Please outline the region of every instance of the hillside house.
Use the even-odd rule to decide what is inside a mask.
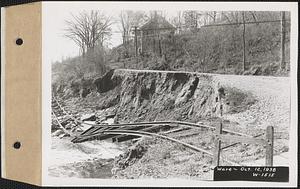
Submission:
[[[154,53],[160,56],[162,56],[164,49],[165,44],[164,43],[165,39],[169,39],[173,38],[176,28],[166,20],[166,19],[159,15],[156,15],[148,21],[140,27],[139,26],[138,33],[138,41],[139,52],[143,54],[148,53]]]

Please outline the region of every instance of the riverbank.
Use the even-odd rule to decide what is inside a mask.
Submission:
[[[72,143],[68,137],[62,138],[52,137],[52,142],[50,154],[52,158],[50,158],[51,161],[49,167],[49,176],[56,177],[66,177],[89,178],[110,178],[112,175],[111,170],[113,166],[113,162],[115,157],[121,154],[125,151],[126,146],[122,144],[115,144],[108,141],[90,141],[78,144]]]

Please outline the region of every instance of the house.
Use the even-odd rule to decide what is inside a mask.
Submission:
[[[171,38],[173,37],[176,30],[176,28],[171,24],[163,17],[159,15],[155,14],[152,18],[140,27],[139,26],[138,33],[138,41],[139,50],[142,54],[151,52],[156,54],[160,56],[162,56],[164,48],[164,46],[163,41],[167,38]]]

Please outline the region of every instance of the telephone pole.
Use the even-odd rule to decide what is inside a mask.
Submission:
[[[135,55],[137,58],[138,54],[138,50],[137,39],[137,26],[135,26],[134,29],[135,36],[134,40],[135,48]]]
[[[281,70],[284,70],[286,68],[285,61],[285,38],[286,34],[285,29],[285,13],[283,10],[281,13],[281,61],[280,66]]]
[[[246,49],[245,45],[246,47],[245,42],[245,13],[243,10],[242,14],[243,22],[243,37],[242,35],[243,41],[243,71],[247,70],[246,69]]]
[[[137,34],[137,26],[134,26],[134,30],[135,36],[134,37],[135,51],[136,65],[136,70],[138,67],[138,49]]]

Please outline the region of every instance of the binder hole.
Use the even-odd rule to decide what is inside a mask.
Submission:
[[[17,141],[17,142],[14,143],[13,146],[15,149],[19,149],[21,147],[21,143]]]
[[[19,37],[16,41],[16,44],[20,46],[21,45],[23,44],[23,40],[20,38]]]

